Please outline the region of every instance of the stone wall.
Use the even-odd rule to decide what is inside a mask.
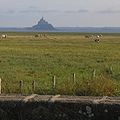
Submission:
[[[44,96],[36,95],[24,96],[16,95],[18,96],[12,95],[14,96],[1,95],[0,98],[0,120],[120,120],[120,98],[118,97],[114,98],[116,97],[86,97],[82,96],[78,97],[79,96],[62,96],[58,95],[54,96]]]

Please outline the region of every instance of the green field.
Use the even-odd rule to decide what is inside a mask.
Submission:
[[[103,36],[100,43],[95,43],[92,39],[88,39],[83,36],[86,34],[76,33],[47,33],[47,38],[39,38],[41,37],[36,38],[33,36],[37,33],[14,33],[10,32],[6,34],[9,36],[5,39],[0,39],[0,76],[2,80],[2,93],[20,93],[19,86],[19,80],[23,80],[24,84],[23,85],[23,90],[22,90],[24,94],[30,94],[32,91],[32,81],[35,80],[36,86],[35,93],[42,94],[60,94],[83,95],[109,95],[111,96],[120,94],[120,38],[120,34],[103,34]],[[52,86],[53,84],[52,78],[55,74],[56,78],[56,87],[54,90]],[[73,73],[77,74],[76,75],[75,81],[73,84]],[[97,71],[95,76],[93,79],[93,70]]]

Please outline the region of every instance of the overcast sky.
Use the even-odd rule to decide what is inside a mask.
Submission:
[[[120,0],[0,0],[0,27],[27,27],[32,26],[37,23],[39,19],[43,16],[44,18],[55,26],[60,27],[66,26],[67,27],[106,27],[120,27]]]

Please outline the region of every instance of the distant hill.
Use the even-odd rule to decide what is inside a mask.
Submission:
[[[50,24],[46,21],[45,21],[43,17],[42,20],[41,18],[39,22],[38,20],[38,24],[33,26],[32,29],[37,30],[55,30],[55,28],[51,25],[53,24]]]

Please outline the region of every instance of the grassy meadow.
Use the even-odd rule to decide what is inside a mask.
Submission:
[[[23,79],[23,87],[22,92],[25,94],[30,94],[32,91],[32,81],[35,80],[35,93],[40,94],[58,94],[79,95],[95,95],[95,96],[99,95],[120,96],[120,34],[103,34],[103,36],[100,43],[95,43],[92,39],[88,39],[84,37],[85,33],[47,33],[47,37],[35,37],[34,38],[35,34],[41,34],[39,33],[19,33],[7,32],[8,37],[5,39],[0,39],[0,77],[2,80],[2,93],[20,93],[19,81]],[[56,78],[56,85],[53,89],[53,83],[52,78],[55,74]],[[73,81],[73,73],[75,73],[76,78],[74,83]]]

